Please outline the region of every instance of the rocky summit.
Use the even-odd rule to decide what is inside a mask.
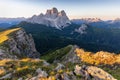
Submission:
[[[47,26],[51,26],[56,28],[59,29],[63,28],[69,25],[70,23],[71,25],[71,23],[64,10],[63,10],[59,12],[58,12],[57,8],[53,8],[48,10],[47,9],[46,14],[42,14],[42,13],[39,15],[35,15],[25,21],[32,23],[42,24]]]

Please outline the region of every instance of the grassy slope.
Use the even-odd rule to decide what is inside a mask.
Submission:
[[[21,28],[14,28],[16,29],[11,29],[1,32],[0,33],[0,43],[2,43],[7,40],[9,39],[8,34],[9,34],[20,29]]]
[[[8,71],[4,73],[4,69],[3,72],[0,76],[1,76],[8,73],[13,72],[15,69],[16,71],[13,75],[14,80],[18,79],[19,77],[23,77],[24,79],[28,77],[30,78],[31,77],[36,75],[35,72],[36,69],[40,68],[44,70],[50,75],[52,74],[50,73],[54,73],[54,75],[60,72],[56,72],[52,70],[57,66],[57,64],[53,64],[53,63],[47,67],[43,65],[43,60],[38,60],[26,58],[27,59],[17,60],[7,60],[9,61],[4,60],[0,60],[0,66],[2,66]],[[69,52],[73,46],[71,45],[68,46],[60,49],[54,50],[56,51],[51,51],[47,53],[46,54],[41,56],[41,58],[47,60],[49,62],[51,62],[56,59],[62,60],[60,59]],[[120,67],[116,67],[118,68],[114,69],[115,66],[105,65],[95,65],[98,67],[104,70],[109,73],[118,80],[120,80]],[[62,72],[73,71],[76,64],[70,63],[66,63],[68,64],[63,64],[65,65],[65,69],[62,70]],[[83,62],[78,65],[90,65],[92,64],[87,64]],[[78,77],[78,80],[82,79]],[[12,79],[7,79],[10,80]],[[118,66],[117,64],[116,66]]]
[[[61,60],[62,57],[68,53],[69,53],[72,48],[72,45],[67,45],[69,46],[59,49],[58,49],[54,51],[50,51],[45,54],[46,55],[41,56],[41,59],[44,59],[49,62],[53,62],[55,60]]]
[[[11,79],[5,79],[8,80],[16,80],[20,77],[27,78],[25,77],[36,75],[34,74],[36,69],[38,68],[42,68],[43,66],[43,61],[41,60],[39,60],[27,58],[25,59],[17,60],[13,60],[9,59],[11,60],[7,59],[9,60],[6,59],[0,60],[0,66],[5,67],[3,68],[7,71],[4,71],[4,72],[0,74],[0,77],[3,75],[13,72],[14,72],[14,69],[15,71],[14,75],[13,73],[13,78]]]
[[[118,80],[120,80],[120,67],[119,67],[115,69],[108,67],[99,67],[104,70],[110,74],[115,78]]]
[[[85,51],[82,49],[76,49],[76,50],[77,55],[81,58],[82,62],[85,62],[87,64],[97,66],[104,70],[110,74],[117,79],[120,80],[120,55],[119,54],[115,54],[108,52],[106,52],[102,51],[94,53],[92,52]]]

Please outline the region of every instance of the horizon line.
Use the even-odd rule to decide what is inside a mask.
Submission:
[[[73,20],[73,19],[89,19],[90,18],[90,19],[100,19],[100,20],[116,20],[116,19],[120,19],[120,17],[116,17],[116,18],[100,18],[100,17],[81,17],[81,16],[78,16],[78,18],[77,17],[70,17],[68,16],[68,17],[70,20]],[[0,18],[6,18],[7,19],[7,18],[26,18],[26,19],[31,17],[0,17]],[[31,16],[32,17],[32,16]]]

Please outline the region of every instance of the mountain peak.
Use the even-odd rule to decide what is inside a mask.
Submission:
[[[63,9],[60,13],[59,11],[59,15],[62,16],[66,16],[66,14],[64,10]]]
[[[58,29],[64,28],[65,27],[69,25],[70,23],[71,25],[71,23],[64,10],[63,10],[59,12],[58,12],[57,8],[53,7],[52,9],[48,9],[46,12],[46,14],[42,14],[42,12],[40,15],[36,16],[37,15],[30,17],[32,18],[27,19],[27,22],[41,24],[48,26],[54,27]]]
[[[120,22],[120,18],[115,18],[117,19],[113,20],[113,22]]]
[[[58,12],[57,8],[53,7],[52,9],[47,9],[46,14],[54,14],[54,13],[58,14]]]
[[[58,13],[58,12],[57,8],[53,7],[52,9],[52,13]]]

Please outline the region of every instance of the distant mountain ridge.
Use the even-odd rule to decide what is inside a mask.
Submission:
[[[37,16],[38,15],[35,15],[28,19],[27,20],[26,22],[35,23],[42,24],[48,26],[54,27],[58,29],[64,28],[65,27],[69,25],[70,23],[71,25],[71,23],[64,10],[63,10],[59,12],[58,12],[57,8],[54,8],[47,10],[46,14],[42,14],[41,12],[41,14]]]
[[[0,28],[7,28],[13,26],[11,25],[16,25],[20,23],[21,21],[25,21],[27,19],[23,17],[19,17],[21,18],[0,18]]]
[[[97,22],[104,21],[98,18],[82,18],[80,19],[73,19],[70,21],[77,23],[77,24],[84,23],[88,23]]]
[[[10,23],[15,21],[17,21],[15,22],[20,21],[18,22],[26,20],[26,18],[22,17],[18,17],[20,18],[0,18],[0,23]]]
[[[117,18],[113,20],[102,20],[98,18],[83,18],[79,19],[72,19],[71,22],[75,24],[81,25],[82,24],[88,24],[95,27],[104,27],[107,28],[105,27],[110,28],[120,28],[120,18]]]

